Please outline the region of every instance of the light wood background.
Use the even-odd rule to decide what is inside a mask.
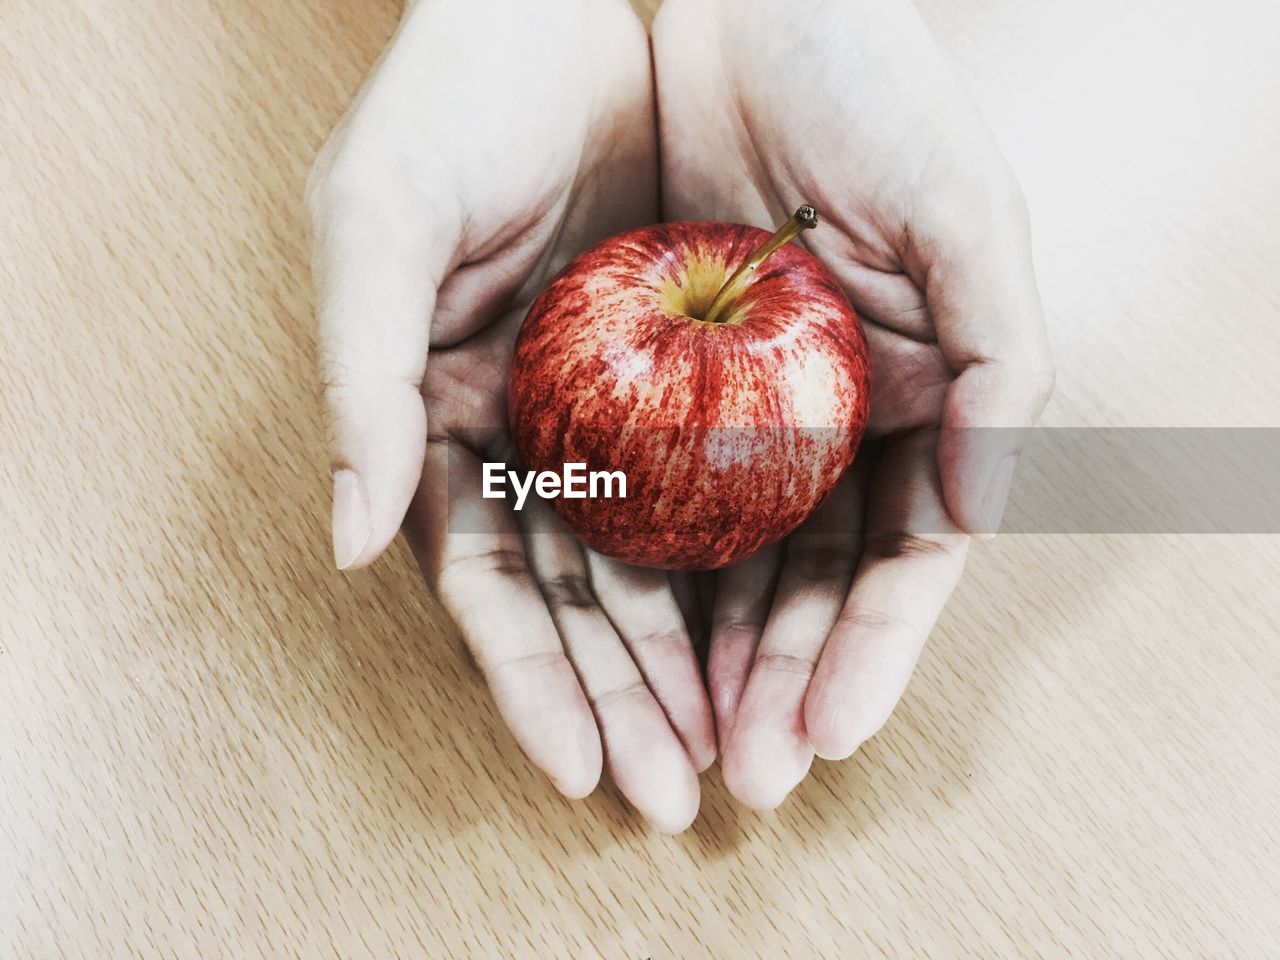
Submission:
[[[606,786],[580,805],[562,801],[521,757],[401,544],[375,569],[349,577],[332,572],[301,197],[305,172],[318,145],[395,25],[396,0],[66,0],[1,0],[0,18],[0,957],[806,958],[849,957],[1280,957],[1280,541],[1265,537],[1008,536],[978,550],[894,721],[851,762],[822,765],[776,815],[753,815],[730,803],[714,771],[705,778],[703,813],[685,836],[651,834]],[[1061,373],[1050,424],[1280,425],[1280,7],[1271,1],[929,0],[924,10],[1023,177],[1037,227],[1037,255]]]

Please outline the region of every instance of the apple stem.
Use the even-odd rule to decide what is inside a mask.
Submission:
[[[722,322],[721,315],[737,299],[750,283],[756,270],[774,251],[793,240],[805,230],[816,227],[818,223],[816,210],[808,203],[798,208],[789,220],[780,227],[748,257],[747,261],[732,274],[713,299],[703,319],[709,323]]]

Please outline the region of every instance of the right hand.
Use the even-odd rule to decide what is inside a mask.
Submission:
[[[308,189],[334,483],[334,551],[339,568],[359,568],[379,557],[404,522],[425,576],[459,627],[520,746],[567,797],[583,797],[594,789],[604,763],[627,798],[662,830],[679,831],[695,817],[699,799],[697,774],[715,759],[712,713],[687,631],[665,573],[624,566],[586,550],[570,537],[531,533],[557,525],[545,506],[527,506],[517,519],[503,501],[481,499],[480,464],[504,442],[506,381],[514,339],[532,298],[569,258],[603,237],[658,219],[655,128],[648,42],[642,25],[622,0],[552,0],[532,6],[512,0],[425,0],[408,8],[394,39],[318,158]],[[447,494],[446,472],[465,481],[466,495]]]
[[[667,0],[653,28],[662,131],[663,212],[668,218],[778,224],[803,200],[816,205],[824,224],[803,242],[827,266],[857,310],[868,340],[873,374],[869,442],[845,481],[797,534],[718,576],[708,673],[723,749],[722,769],[728,790],[749,806],[772,809],[802,780],[815,757],[846,758],[881,727],[902,694],[929,633],[961,575],[971,535],[996,533],[1024,435],[1041,415],[1054,378],[1032,260],[1026,207],[1008,164],[909,0]]]

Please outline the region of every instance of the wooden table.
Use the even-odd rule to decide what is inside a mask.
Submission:
[[[394,0],[8,2],[0,13],[0,957],[802,958],[887,957],[1280,957],[1280,589],[1280,541],[1265,536],[1007,536],[977,550],[901,708],[884,733],[850,762],[821,765],[776,815],[752,815],[731,802],[712,771],[694,828],[676,839],[650,833],[607,786],[579,805],[561,800],[522,758],[401,544],[377,568],[348,578],[331,570],[309,278],[300,197],[311,156],[395,25]],[[925,11],[1023,177],[1037,226],[1037,255],[1061,373],[1050,424],[1276,425],[1280,401],[1280,7],[1268,1],[928,1]]]

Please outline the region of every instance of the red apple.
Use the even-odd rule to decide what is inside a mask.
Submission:
[[[565,463],[585,463],[588,470],[623,471],[627,482],[626,499],[556,499],[551,503],[582,542],[603,554],[639,565],[672,569],[713,569],[739,561],[792,532],[824,499],[851,464],[869,416],[869,364],[866,343],[856,315],[839,285],[816,258],[790,240],[817,221],[812,208],[804,207],[775,234],[740,224],[705,222],[663,223],[614,236],[574,259],[534,301],[516,342],[509,383],[509,419],[518,452],[526,470],[561,472]]]

